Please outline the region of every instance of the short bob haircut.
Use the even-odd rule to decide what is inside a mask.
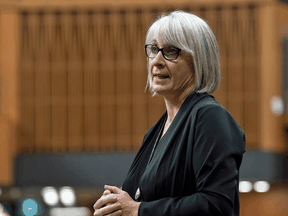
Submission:
[[[150,34],[161,34],[164,44],[175,46],[188,53],[192,56],[193,62],[192,62],[195,75],[195,79],[194,83],[196,92],[201,93],[207,92],[209,95],[216,91],[220,84],[221,75],[220,70],[220,63],[219,50],[216,38],[212,31],[206,22],[194,14],[182,11],[175,11],[168,14],[164,14],[154,21],[147,32],[146,37],[146,44],[151,42],[148,39]],[[153,96],[156,94],[150,86],[151,76],[149,70],[148,73],[146,89],[149,88]]]

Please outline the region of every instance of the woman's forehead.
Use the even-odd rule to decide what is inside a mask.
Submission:
[[[156,31],[152,31],[147,35],[146,42],[148,43],[157,44],[168,45],[167,37],[165,37],[165,34],[159,30],[158,32]]]

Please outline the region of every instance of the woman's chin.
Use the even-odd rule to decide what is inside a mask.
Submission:
[[[154,86],[153,91],[159,95],[163,95],[162,96],[169,94],[169,89],[166,87],[167,88],[163,87],[157,87],[159,86],[155,87]]]

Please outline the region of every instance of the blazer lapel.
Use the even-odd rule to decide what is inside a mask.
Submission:
[[[161,157],[163,157],[166,153],[169,148],[173,143],[174,138],[176,137],[181,127],[186,121],[193,108],[198,102],[204,98],[209,97],[214,97],[206,93],[201,93],[191,92],[187,98],[185,100],[177,113],[170,126],[163,137],[162,137],[161,141],[166,143],[167,145]]]

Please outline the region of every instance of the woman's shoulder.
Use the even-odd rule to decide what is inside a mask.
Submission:
[[[228,112],[227,109],[218,102],[213,95],[208,94],[204,94],[204,95],[205,96],[201,95],[198,96],[202,98],[199,100],[198,101],[193,108],[194,111],[198,112],[199,110],[202,111],[208,110],[213,112]]]
[[[222,105],[216,100],[214,96],[210,95],[208,96],[210,97],[205,97],[196,104],[195,108],[194,113],[196,113],[196,121],[207,122],[207,124],[209,124],[213,123],[216,125],[222,124],[226,126],[227,127],[231,127],[233,125],[241,131],[244,132],[242,128],[237,122],[230,112]]]
[[[214,96],[207,94],[206,94],[199,100],[198,101],[192,109],[191,112],[192,116],[196,116],[195,115],[202,120],[206,120],[205,119],[210,120],[215,118],[223,120],[225,119],[231,121],[236,122],[235,120],[228,110],[216,100]]]

